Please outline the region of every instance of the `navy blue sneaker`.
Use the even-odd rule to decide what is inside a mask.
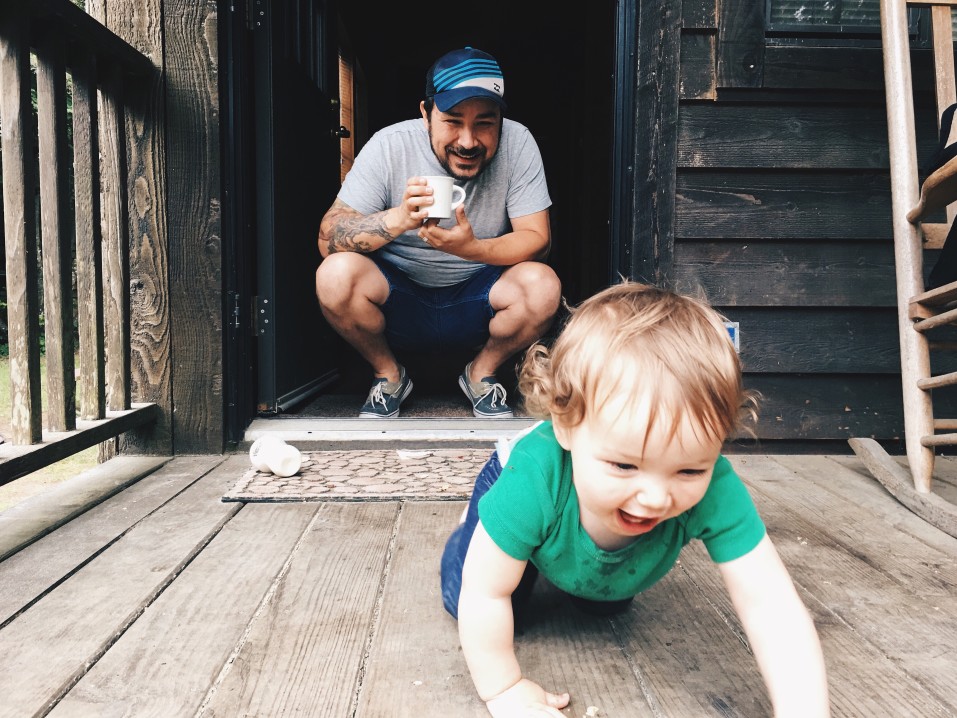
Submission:
[[[378,378],[369,393],[368,397],[359,414],[359,418],[391,418],[399,416],[401,403],[408,397],[413,387],[412,383],[407,375],[404,367],[400,367],[400,377],[398,382],[389,382],[384,378]]]
[[[484,377],[480,382],[473,382],[469,380],[471,361],[460,376],[458,381],[462,390],[472,403],[474,416],[482,418],[511,418],[513,414],[512,410],[506,403],[507,393],[503,386],[492,376]]]

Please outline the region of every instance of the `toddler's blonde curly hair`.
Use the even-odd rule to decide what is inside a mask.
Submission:
[[[683,417],[693,420],[693,426],[710,438],[724,441],[735,431],[742,428],[746,417],[755,418],[757,394],[743,389],[740,361],[720,315],[703,301],[653,286],[627,281],[603,290],[570,310],[571,315],[550,349],[539,343],[529,348],[520,370],[519,387],[527,411],[534,417],[553,420],[571,428],[600,411],[613,399],[621,417],[634,416],[642,400],[651,400],[648,434],[659,415],[670,417],[669,436],[674,436]]]

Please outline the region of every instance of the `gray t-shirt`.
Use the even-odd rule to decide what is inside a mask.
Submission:
[[[510,218],[525,216],[546,209],[551,205],[539,148],[529,130],[519,123],[504,118],[501,142],[494,158],[477,178],[460,184],[466,191],[465,211],[476,238],[483,239],[498,237],[511,231]],[[337,197],[354,210],[366,215],[399,206],[409,177],[446,174],[432,151],[426,126],[420,118],[395,124],[376,132],[359,153]],[[398,268],[420,285],[432,287],[448,286],[462,282],[484,266],[432,248],[423,241],[415,230],[403,234],[376,251],[376,255]],[[439,221],[441,227],[454,227],[454,218]]]

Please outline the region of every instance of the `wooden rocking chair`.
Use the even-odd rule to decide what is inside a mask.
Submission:
[[[925,292],[922,263],[922,248],[941,248],[957,211],[957,160],[951,160],[935,171],[919,187],[907,13],[907,5],[931,7],[937,113],[938,119],[957,98],[955,78],[951,8],[957,5],[957,0],[880,0],[891,176],[892,206],[905,433],[908,472],[873,439],[853,438],[848,442],[870,472],[904,505],[938,528],[957,538],[957,506],[932,493],[935,447],[957,445],[957,419],[935,419],[931,391],[957,384],[957,372],[932,376],[929,357],[932,349],[955,349],[929,341],[925,332],[946,324],[957,323],[957,281]],[[924,223],[922,219],[946,206],[947,224]],[[953,123],[947,145],[957,141],[957,122]]]

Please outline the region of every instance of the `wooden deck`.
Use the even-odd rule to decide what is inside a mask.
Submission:
[[[462,501],[397,501],[290,504],[224,503],[219,499],[248,466],[246,455],[177,458],[87,510],[60,508],[78,516],[0,562],[0,716],[361,716],[483,716],[457,642],[455,625],[442,609],[438,588],[438,561],[443,543],[462,509]],[[957,716],[957,540],[927,525],[888,495],[853,456],[748,456],[731,456],[748,484],[773,537],[819,627],[829,669],[834,716]],[[604,717],[767,716],[770,712],[762,683],[718,576],[700,545],[691,545],[667,579],[640,597],[624,618],[600,619],[583,616],[547,587],[538,589],[536,619],[517,638],[518,655],[527,675],[573,696],[565,715],[579,717],[595,705]],[[0,515],[0,537],[11,547],[38,526],[22,511]],[[957,498],[957,461],[940,460],[941,493]]]

